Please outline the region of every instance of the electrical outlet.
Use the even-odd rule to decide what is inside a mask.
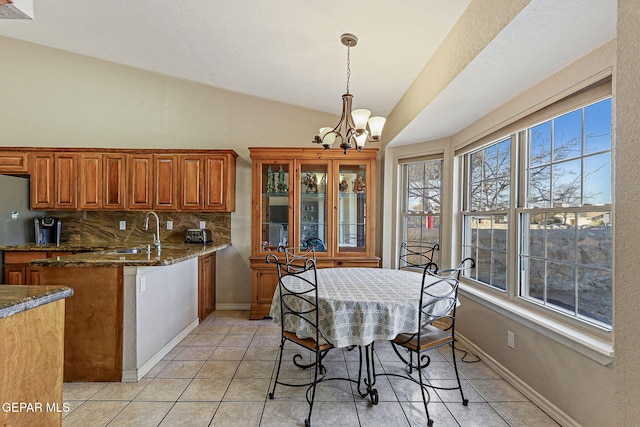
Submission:
[[[169,220],[166,223],[166,229],[169,230],[173,230],[173,221]]]
[[[507,343],[509,348],[515,349],[515,334],[511,331],[507,331]]]
[[[119,224],[119,230],[126,230],[126,221],[120,221]]]
[[[206,227],[206,221],[200,221],[199,224],[199,228],[201,229],[205,229]]]

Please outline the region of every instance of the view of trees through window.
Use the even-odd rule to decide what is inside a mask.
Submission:
[[[440,224],[442,175],[442,159],[437,159],[403,164],[402,169],[404,186],[403,209],[403,241],[427,243],[440,243]],[[434,254],[434,262],[439,263],[439,253],[437,250]]]
[[[559,312],[609,328],[612,322],[612,218],[611,214],[612,186],[611,99],[607,98],[530,127],[466,155],[467,171],[463,228],[464,232],[463,250],[465,255],[475,257],[477,268],[471,275],[473,279],[501,290],[508,291],[507,275],[509,264],[508,249],[509,234],[519,229],[518,268],[519,281],[516,295]],[[522,161],[512,162],[511,157],[517,147]],[[515,165],[525,165],[520,171]],[[518,215],[511,219],[512,211]],[[520,187],[525,194],[517,193]]]

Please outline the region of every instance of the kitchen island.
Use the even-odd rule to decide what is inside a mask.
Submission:
[[[4,378],[0,384],[0,425],[43,425],[52,426],[61,425],[64,408],[62,397],[64,316],[65,299],[73,295],[73,290],[67,287],[29,286],[18,286],[0,285],[0,370]]]
[[[203,299],[211,300],[207,296],[215,286],[215,270],[204,278],[202,264],[215,265],[215,253],[231,245],[230,242],[202,245],[175,244],[164,246],[159,254],[153,246],[148,250],[147,245],[105,246],[99,251],[77,253],[73,255],[34,260],[30,263],[41,286],[63,283],[74,289],[74,297],[67,301],[65,325],[65,381],[138,381],[164,356],[199,324]],[[28,245],[21,245],[17,250],[28,250]]]

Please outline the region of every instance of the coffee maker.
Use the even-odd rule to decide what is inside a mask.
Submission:
[[[45,216],[44,216],[34,218],[36,242],[39,245],[53,245],[60,246],[61,219]]]

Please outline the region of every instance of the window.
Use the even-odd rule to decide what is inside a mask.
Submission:
[[[403,224],[402,240],[425,243],[440,243],[440,224],[442,181],[442,159],[436,159],[403,164],[401,169],[403,186],[404,187],[402,208]],[[439,252],[434,253],[434,262],[439,263]]]
[[[464,155],[466,188],[464,194],[463,223],[463,253],[476,259],[477,268],[468,275],[480,283],[548,309],[608,329],[612,323],[612,177],[611,98],[609,97],[527,127]],[[517,256],[510,256],[509,242],[518,242]],[[519,269],[510,277],[517,277],[517,283],[510,287],[508,277],[513,268]]]
[[[518,210],[521,219],[520,280],[520,296],[529,300],[579,318],[610,326],[612,322],[612,241],[611,204],[612,200],[611,135],[611,100],[610,98],[570,112],[532,127],[526,130],[526,208]]]
[[[507,138],[472,153],[468,155],[469,162],[468,183],[467,193],[469,206],[464,218],[465,237],[463,245],[465,256],[470,256],[476,260],[476,269],[465,273],[469,277],[502,290],[506,290],[508,219],[508,210],[511,198],[511,138]]]

